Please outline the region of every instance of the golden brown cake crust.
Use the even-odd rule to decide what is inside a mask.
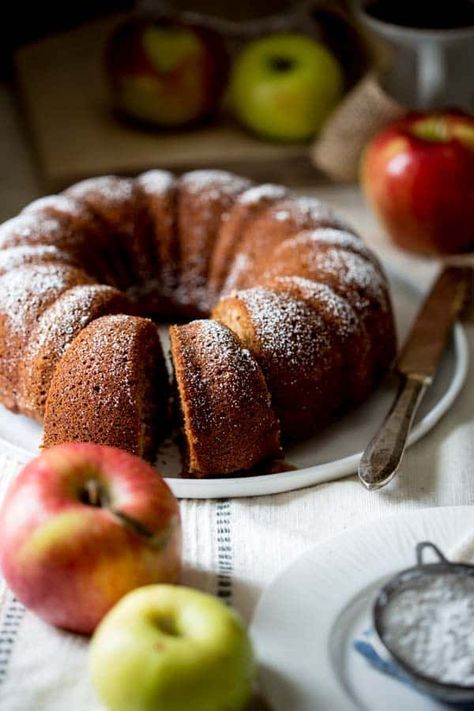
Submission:
[[[315,198],[289,196],[272,204],[255,218],[247,228],[239,244],[239,248],[229,271],[222,290],[224,295],[235,289],[241,289],[258,284],[259,277],[266,268],[273,252],[282,241],[305,230],[323,227],[336,227],[342,229],[348,228],[346,223],[339,218],[332,209]]]
[[[316,282],[328,285],[339,295],[348,300],[368,334],[371,347],[370,358],[373,364],[374,385],[391,365],[395,356],[396,340],[394,318],[386,278],[376,258],[358,238],[349,240],[349,234],[335,230],[316,230],[302,233],[281,243],[274,252],[263,275],[263,281],[273,277],[299,275]]]
[[[295,299],[302,301],[315,311],[325,322],[334,337],[334,349],[340,349],[342,358],[342,407],[354,405],[363,400],[371,391],[375,382],[373,355],[370,339],[364,324],[350,304],[349,300],[337,294],[330,286],[298,276],[270,277],[262,280],[262,284],[278,293],[285,293]]]
[[[116,314],[132,314],[135,308],[126,295],[114,288],[104,285],[80,285],[67,290],[46,309],[37,320],[29,338],[20,364],[21,402],[21,411],[39,421],[43,420],[47,395],[54,371],[63,355],[77,334],[92,321],[105,315]]]
[[[180,250],[180,283],[178,295],[186,314],[186,310],[204,313],[209,310],[208,277],[211,257],[218,237],[221,223],[239,195],[251,185],[250,181],[225,171],[213,170],[198,170],[184,174],[180,180],[177,210],[178,226],[178,238]]]
[[[40,264],[38,265],[27,265],[6,273],[0,277],[0,358],[2,366],[0,370],[0,398],[7,407],[15,411],[21,410],[21,381],[20,366],[29,336],[41,314],[59,297],[68,289],[76,285],[92,283],[92,279],[83,272],[73,267],[57,264]]]
[[[278,422],[271,408],[270,396],[261,370],[249,351],[241,347],[237,339],[230,330],[212,320],[198,320],[183,326],[174,326],[170,328],[171,349],[187,447],[185,474],[199,478],[212,474],[226,474],[249,469],[263,460],[280,455]]]
[[[272,396],[272,402],[281,423],[282,433],[287,437],[300,439],[307,436],[329,421],[343,404],[342,354],[334,335],[334,330],[317,312],[301,299],[292,298],[289,294],[262,287],[256,287],[234,293],[221,299],[213,311],[213,316],[236,333],[241,343],[253,353],[262,369]]]
[[[36,221],[33,225],[33,235],[29,237],[26,243],[31,245],[35,243],[54,246],[73,259],[75,263],[92,275],[99,281],[113,285],[117,285],[117,277],[113,270],[113,258],[110,242],[101,222],[84,202],[60,194],[45,196],[34,201],[24,208],[20,217],[31,218]],[[60,224],[59,234],[52,232],[47,241],[41,233],[35,237],[34,232],[49,220],[55,221]]]
[[[210,265],[209,286],[213,294],[219,295],[235,256],[240,253],[240,244],[246,234],[247,229],[259,214],[270,206],[287,196],[288,190],[280,185],[268,183],[250,187],[238,196],[233,205],[226,214],[221,226],[219,238],[212,253]]]

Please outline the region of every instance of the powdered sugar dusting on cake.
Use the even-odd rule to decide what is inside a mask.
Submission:
[[[241,194],[238,199],[238,203],[247,206],[257,206],[263,203],[274,201],[282,199],[287,195],[288,191],[284,186],[270,183],[265,183],[250,188]]]
[[[70,187],[64,194],[68,195],[80,200],[84,200],[87,204],[91,199],[95,202],[99,201],[104,201],[110,209],[114,206],[120,206],[132,199],[133,195],[133,181],[128,178],[123,178],[111,175],[106,175],[84,180]]]
[[[67,290],[41,315],[34,333],[34,338],[30,339],[28,346],[29,355],[34,356],[47,344],[54,343],[65,347],[70,341],[91,319],[91,311],[96,305],[99,299],[103,301],[118,293],[114,288],[104,285],[80,285]]]
[[[228,172],[220,170],[197,170],[186,173],[182,176],[180,180],[181,185],[188,191],[194,193],[198,193],[206,200],[213,200],[222,198],[222,195],[230,196],[234,196],[242,192],[251,185],[250,181],[246,179]]]
[[[183,327],[185,335],[181,342],[181,349],[185,360],[189,363],[194,363],[197,367],[190,367],[186,375],[187,383],[192,383],[193,389],[191,397],[199,412],[197,416],[205,420],[214,415],[214,427],[217,423],[215,412],[208,407],[210,400],[217,401],[222,399],[231,414],[233,410],[238,411],[243,401],[254,392],[256,383],[260,382],[259,397],[263,397],[267,405],[270,406],[270,396],[265,387],[260,368],[249,350],[240,346],[234,334],[225,326],[214,320],[202,318]],[[228,424],[227,415],[222,422]],[[202,363],[201,368],[197,363]]]
[[[374,260],[373,256],[364,243],[359,237],[352,233],[345,230],[334,228],[317,228],[317,229],[302,232],[294,238],[297,244],[308,241],[312,241],[318,244],[331,246],[355,252],[367,259]]]
[[[21,267],[5,274],[0,279],[0,318],[6,321],[14,332],[21,333],[32,326],[27,315],[37,318],[43,309],[63,291],[75,283],[85,283],[89,280],[83,272],[65,265],[44,264]]]
[[[317,266],[320,271],[329,273],[339,278],[341,282],[351,288],[362,292],[378,303],[383,304],[387,303],[384,277],[373,265],[372,263],[354,253],[336,248],[330,248],[326,250],[318,252],[315,256]]]
[[[79,216],[83,216],[87,209],[74,199],[65,195],[60,194],[58,195],[50,195],[37,199],[24,208],[21,214],[29,214],[34,213],[53,216],[60,216],[68,219],[72,219]]]
[[[29,242],[36,243],[40,243],[42,239],[52,234],[59,237],[64,232],[64,225],[57,219],[53,217],[42,216],[40,220],[37,215],[25,213],[23,213],[3,223],[0,227],[0,249],[11,247]]]
[[[39,263],[54,262],[72,264],[71,256],[54,246],[42,245],[29,246],[29,244],[0,250],[0,274],[30,263]]]
[[[74,342],[84,355],[84,371],[92,387],[100,387],[103,382],[104,372],[112,383],[115,379],[120,384],[120,388],[109,388],[101,393],[102,398],[106,398],[107,406],[116,410],[124,405],[124,397],[127,402],[133,402],[136,385],[137,373],[134,369],[134,360],[131,356],[137,354],[135,348],[137,341],[137,333],[130,320],[135,317],[120,314],[116,315],[105,316],[94,321],[85,328]]]
[[[202,170],[185,173],[180,180],[179,214],[178,227],[180,235],[182,282],[188,301],[202,303],[206,301],[207,282],[209,263],[224,214],[231,208],[237,195],[247,188],[251,183],[247,180],[224,171],[212,170]]]
[[[348,337],[358,333],[361,327],[357,315],[347,300],[338,294],[328,285],[297,276],[288,276],[286,277],[277,277],[270,281],[269,286],[278,290],[286,291],[295,298],[301,298],[314,306],[318,313],[329,325],[337,331],[338,336]]]
[[[351,245],[355,250],[332,245],[332,236],[322,241],[318,240],[319,231],[304,233],[284,241],[276,251],[270,267],[265,274],[266,279],[282,276],[303,275],[318,282],[327,283],[337,291],[339,283],[345,292],[349,288],[352,292],[352,305],[360,311],[371,307],[371,303],[377,302],[384,308],[388,307],[386,284],[385,277],[376,260],[369,259],[362,242],[362,256],[359,252],[359,239]]]
[[[251,320],[262,350],[272,359],[287,363],[289,368],[305,366],[311,367],[321,357],[323,352],[328,350],[331,340],[329,332],[325,324],[318,314],[301,301],[284,294],[278,293],[263,287],[257,287],[236,292],[235,296],[244,302],[251,315]]]
[[[238,252],[233,260],[232,265],[222,291],[223,294],[228,294],[234,289],[239,282],[241,276],[245,274],[251,265],[251,262],[248,255],[244,252]]]
[[[348,226],[341,220],[331,208],[313,197],[291,197],[276,204],[271,214],[277,222],[291,222],[298,229],[303,229],[314,226],[323,226],[348,228]]]
[[[164,195],[172,189],[175,183],[175,177],[171,172],[163,170],[151,170],[141,174],[141,175],[136,178],[136,183],[144,193],[151,196]]]
[[[22,399],[28,411],[38,418],[43,414],[47,394],[55,368],[73,340],[86,325],[104,314],[121,312],[128,313],[125,297],[114,288],[103,285],[79,285],[66,290],[41,314],[31,332],[21,361]]]

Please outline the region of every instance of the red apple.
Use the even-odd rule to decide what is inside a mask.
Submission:
[[[167,19],[153,21],[145,19],[131,19],[118,27],[109,40],[106,55],[106,65],[115,107],[123,114],[139,121],[165,127],[183,126],[207,117],[217,109],[227,76],[228,61],[224,43],[218,34],[208,29]]]
[[[448,112],[437,115],[411,115],[389,126],[373,139],[364,152],[361,168],[361,176],[364,189],[375,211],[394,242],[402,248],[427,253],[454,253],[464,251],[474,246],[474,119],[466,115]]]
[[[0,567],[9,586],[22,603],[50,624],[77,632],[90,634],[105,614],[123,595],[137,587],[153,583],[175,582],[180,574],[181,534],[178,503],[167,485],[152,467],[137,457],[118,449],[87,443],[68,443],[48,449],[24,468],[10,487],[0,512]]]

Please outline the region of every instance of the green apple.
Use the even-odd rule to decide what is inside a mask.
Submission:
[[[92,681],[102,702],[112,711],[238,711],[244,708],[250,697],[254,679],[255,665],[250,641],[238,615],[216,598],[193,589],[171,585],[150,585],[129,593],[107,614],[97,629],[92,640],[90,655],[90,668]]]
[[[304,35],[291,33],[285,34],[281,33],[267,36],[249,43],[237,58],[232,70],[230,86],[230,100],[236,115],[244,125],[263,136],[274,139],[290,141],[305,140],[317,133],[341,97],[343,89],[343,74],[337,61],[323,45]]]

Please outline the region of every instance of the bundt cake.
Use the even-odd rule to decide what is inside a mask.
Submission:
[[[305,437],[366,397],[387,371],[395,355],[395,329],[386,278],[376,258],[348,225],[318,199],[294,196],[286,187],[270,184],[260,185],[223,171],[194,171],[177,178],[167,171],[151,170],[133,179],[107,176],[82,181],[59,195],[38,199],[0,227],[0,399],[6,407],[44,421],[44,446],[77,439],[115,445],[153,460],[162,434],[171,424],[176,412],[183,432],[185,472],[194,477],[244,472],[280,454],[279,438]],[[167,374],[154,320],[200,319],[170,330],[175,406],[171,408]]]
[[[44,447],[68,441],[93,442],[122,448],[147,459],[153,459],[156,452],[156,443],[168,422],[169,398],[168,375],[156,325],[149,319],[121,314],[100,317],[90,323],[75,338],[55,369],[49,390],[44,419],[45,428]]]
[[[281,453],[279,441],[279,425],[272,408],[270,395],[262,371],[248,349],[242,348],[236,336],[228,329],[214,320],[194,320],[187,325],[170,327],[171,353],[179,399],[180,413],[184,436],[184,471],[191,476],[199,478],[211,474],[225,474],[240,470],[247,470],[267,458],[276,457]]]

